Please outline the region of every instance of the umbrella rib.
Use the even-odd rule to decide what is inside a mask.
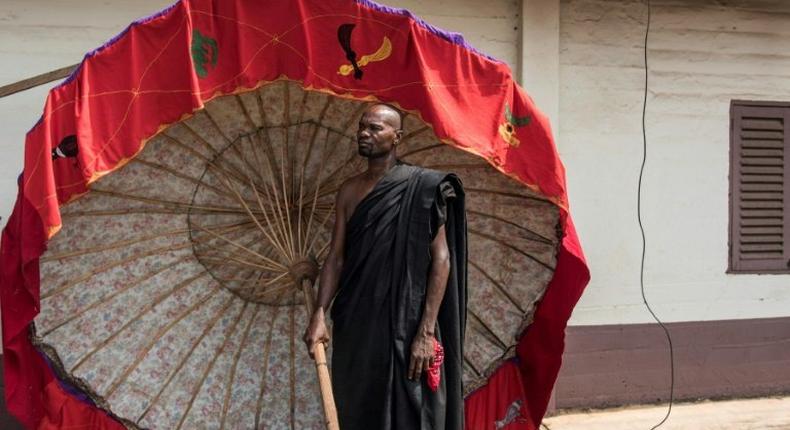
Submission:
[[[499,346],[503,351],[507,350],[508,346],[504,340],[499,337],[497,333],[496,333],[472,310],[469,307],[466,312],[483,328],[485,333],[480,333],[485,336],[486,332],[489,335],[485,337],[490,337],[499,344]]]
[[[279,251],[283,256],[287,256],[288,254],[285,248],[285,245],[281,242],[270,218],[263,204],[260,193],[257,189],[254,189],[255,196],[258,204],[262,212],[263,212],[264,218],[268,227],[271,232],[271,236],[269,233],[262,230],[263,233],[268,239]],[[264,185],[264,189],[268,196],[268,190]],[[271,214],[273,219],[275,217],[274,213]]]
[[[482,376],[481,373],[468,357],[464,354],[463,360],[476,375],[478,377]]]
[[[279,314],[281,307],[276,307],[273,311],[271,321],[270,319],[266,340],[264,345],[262,373],[260,389],[256,405],[255,423],[254,428],[256,429],[260,428],[260,418],[263,408],[263,399],[266,388],[266,384],[268,368],[271,351],[271,347],[273,334],[274,324]]]
[[[118,290],[108,294],[80,310],[74,313],[70,313],[66,319],[59,322],[52,327],[42,332],[41,337],[44,338],[53,332],[75,320],[91,310],[108,302],[117,296],[170,269],[192,258],[194,255],[187,255],[159,269],[140,278]]]
[[[236,328],[238,324],[241,320],[246,310],[249,303],[245,302],[240,313],[239,314],[228,331],[220,348],[216,349],[214,355],[202,375],[197,385],[193,391],[189,402],[175,430],[180,430],[184,423],[193,405],[195,400],[201,389],[208,375],[213,368],[218,358],[225,350],[232,336],[231,334]]]
[[[109,399],[112,395],[146,357],[153,347],[176,325],[195,310],[209,302],[209,299],[214,297],[219,290],[216,286],[213,291],[211,291],[203,297],[191,305],[153,335],[144,348],[137,352],[135,360],[119,375],[111,385],[104,397]]]
[[[501,217],[480,211],[470,209],[466,209],[467,213],[495,220],[499,222],[507,224],[517,228],[535,237],[525,237],[525,239],[549,245],[553,245],[557,242],[533,230]]]
[[[189,211],[195,209],[216,213],[237,214],[244,214],[244,212],[232,207],[218,206],[212,206],[194,205],[190,203],[141,196],[115,191],[92,188],[90,192],[106,195],[112,197],[125,199],[147,203],[156,204],[184,209],[185,211]]]
[[[228,159],[220,156],[220,152],[217,151],[204,137],[199,134],[186,122],[179,123],[186,128],[189,133],[195,139],[213,155],[213,159],[216,160],[221,161],[229,167],[234,174],[238,174],[240,179],[241,176],[239,167]],[[209,121],[211,118],[209,115]]]
[[[237,156],[242,162],[241,168],[237,168],[238,172],[243,172],[247,177],[251,176],[246,171],[250,169],[255,173],[259,180],[262,179],[257,173],[253,166],[250,165],[249,161],[241,152],[237,146],[230,139],[219,126],[216,121],[206,108],[202,111],[209,121],[226,143],[226,144]],[[228,162],[230,160],[225,157]]]
[[[319,228],[323,228],[326,224],[328,220],[334,212],[334,209],[337,202],[333,202],[332,205],[321,223]],[[310,246],[308,248],[311,252],[315,243],[315,242],[319,235],[315,234],[311,240]],[[327,241],[324,246],[324,248],[329,246],[330,241]],[[321,252],[318,252],[317,255],[321,254]]]
[[[200,230],[210,234],[228,243],[241,250],[243,250],[254,256],[255,256],[268,263],[272,265],[271,267],[275,269],[287,270],[287,268],[281,264],[255,251],[248,247],[242,245],[234,241],[212,231],[195,224],[193,224],[196,228]]]
[[[278,297],[285,292],[294,287],[293,285],[289,280],[285,280],[287,281],[278,285],[255,293],[254,299],[259,300],[265,297],[273,294],[278,292]],[[277,282],[272,282],[271,285],[274,285],[282,281],[281,277]],[[285,274],[288,275],[288,273]]]
[[[534,196],[530,196],[512,192],[502,190],[490,189],[471,187],[465,187],[465,191],[468,193],[473,192],[485,193],[498,195],[506,197],[510,197],[536,201],[553,205],[555,204],[549,200],[545,198]]]
[[[228,171],[214,161],[220,159],[217,153],[210,146],[210,151],[214,155],[214,159],[209,158],[204,155],[190,146],[171,136],[166,133],[161,134],[167,141],[192,154],[206,163],[207,166],[214,168],[233,178],[238,182],[245,184],[244,180],[236,172]],[[234,166],[231,166],[232,169],[238,169]]]
[[[423,165],[422,167],[431,169],[440,170],[449,170],[451,171],[457,169],[481,169],[490,168],[490,165],[485,163],[439,163],[441,164]]]
[[[275,155],[270,145],[263,145],[264,151],[269,165],[270,185],[272,193],[271,196],[266,189],[268,200],[273,200],[275,204],[271,205],[276,211],[277,216],[274,221],[281,221],[275,223],[277,226],[281,236],[284,246],[287,246],[288,242],[288,236],[286,230],[283,225],[282,221],[284,217],[282,208],[280,202],[280,198],[277,185],[276,185],[278,181],[275,174],[275,170],[283,170],[276,167]],[[285,198],[283,195],[283,201]],[[293,258],[292,253],[291,256]]]
[[[286,227],[287,233],[285,237],[285,241],[288,245],[292,259],[295,257],[295,250],[293,240],[293,234],[291,224],[289,201],[290,200],[286,183],[286,165],[290,166],[290,157],[288,149],[290,144],[289,141],[289,130],[287,126],[284,130],[285,142],[282,146],[281,170],[282,203],[285,215],[285,220],[281,220]],[[286,119],[288,116],[289,104],[286,97]],[[283,81],[287,84],[285,87],[286,95],[288,94],[287,81]]]
[[[229,166],[231,166],[236,172],[241,173],[245,164],[249,167],[249,163],[248,161],[225,133],[211,114],[208,109],[204,109],[201,111],[226,144],[226,148],[230,148],[236,155],[242,163],[241,167],[232,162],[228,157],[220,157],[220,153],[211,147],[216,159],[220,159]],[[195,131],[190,128],[192,134],[207,144],[209,143],[202,137],[198,135]]]
[[[145,305],[139,313],[125,323],[108,337],[101,342],[88,353],[79,359],[70,370],[71,373],[74,373],[96,353],[114,339],[133,323],[146,314],[166,299],[182,289],[188,286],[193,282],[210,273],[204,269],[195,275],[181,282],[169,290],[159,295],[151,302]]]
[[[256,306],[252,316],[242,336],[239,348],[235,352],[225,395],[220,422],[220,430],[224,430],[225,426],[233,384],[237,368],[242,352],[244,349],[246,344],[252,327],[257,317],[260,310],[260,305]]]
[[[41,301],[63,292],[99,274],[111,269],[135,260],[161,254],[168,252],[176,251],[190,247],[195,243],[201,243],[207,239],[199,240],[187,241],[183,243],[175,245],[169,245],[157,248],[133,255],[114,262],[104,264],[98,268],[82,274],[76,280],[72,280],[62,286],[41,294]],[[225,231],[227,232],[238,231],[238,226]]]
[[[316,207],[318,198],[318,194],[323,181],[321,171],[319,171],[316,180],[315,191],[314,196],[312,200],[312,206],[305,233],[306,236],[309,236],[312,231],[312,225],[314,216],[316,211]],[[326,153],[329,139],[329,135],[330,131],[327,129],[326,135],[324,139],[324,147],[323,152]],[[311,243],[303,253],[305,254],[309,253],[312,249],[313,244],[315,240],[315,236],[311,239]],[[332,206],[334,209],[334,201]]]
[[[193,343],[187,353],[183,355],[177,366],[170,373],[167,379],[136,421],[139,424],[153,406],[158,401],[162,394],[172,381],[173,378],[178,374],[194,351],[197,347],[214,327],[219,320],[220,320],[236,298],[233,294],[228,299],[221,309],[217,311],[209,323],[204,329],[199,337]],[[226,332],[224,337],[228,336],[230,331]]]
[[[297,236],[299,240],[299,245],[298,247],[301,253],[305,253],[306,251],[305,245],[308,232],[306,229],[304,233],[306,236],[302,237],[302,212],[304,204],[304,181],[307,164],[311,157],[313,148],[318,134],[319,126],[323,121],[326,113],[329,107],[332,103],[333,98],[328,96],[324,105],[319,115],[317,122],[313,127],[312,134],[309,141],[307,149],[302,163],[302,167],[300,177],[299,193],[298,208],[298,216],[297,218],[299,221],[297,225],[298,231]]]
[[[135,158],[131,161],[151,168],[165,172],[174,176],[191,182],[199,186],[214,192],[218,196],[227,198],[233,200],[233,196],[226,192],[197,178],[192,177],[167,166],[137,158]]]
[[[249,126],[250,132],[255,131],[258,127],[254,122],[246,106],[241,99],[240,94],[235,94],[234,96],[236,100],[244,115],[244,117],[247,121]]]
[[[436,144],[432,144],[424,147],[411,150],[400,155],[399,158],[405,158],[426,151],[441,147],[445,147],[446,145],[442,143],[438,143]]]
[[[296,340],[295,317],[295,310],[296,306],[290,306],[289,318],[290,344],[290,370],[289,374],[290,388],[290,415],[291,429],[295,429],[295,406],[296,402],[295,383],[295,344]],[[295,296],[296,294],[295,290],[292,294],[292,302],[295,302]]]
[[[106,251],[118,248],[136,244],[162,237],[172,236],[187,233],[191,230],[188,228],[180,228],[171,230],[156,232],[152,234],[138,238],[118,241],[100,246],[95,248],[81,249],[73,251],[50,255],[46,255],[40,258],[40,263],[44,263],[56,260],[60,260],[88,254]],[[211,227],[230,227],[251,224],[247,221],[240,223],[217,225]]]
[[[474,268],[480,272],[484,277],[496,287],[496,290],[502,294],[522,315],[526,314],[526,311],[505,288],[501,283],[496,280],[488,273],[484,270],[481,266],[471,259],[468,259],[469,264]]]
[[[238,202],[241,203],[247,214],[254,222],[263,234],[268,238],[270,237],[250,208],[246,203],[240,193],[235,189],[227,178],[223,178],[223,184],[234,193],[237,197]],[[252,180],[250,177],[250,182],[253,189],[257,198],[258,193],[252,182]],[[268,215],[266,215],[266,211],[261,207],[263,213],[265,218],[268,219]]]
[[[490,240],[500,245],[508,248],[512,250],[517,252],[542,266],[548,269],[553,271],[554,267],[529,254],[505,241],[493,236],[475,229],[469,228],[468,232]]]

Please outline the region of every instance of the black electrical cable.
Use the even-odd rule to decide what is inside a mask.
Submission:
[[[645,232],[642,220],[642,190],[643,176],[647,158],[646,115],[646,111],[648,92],[648,38],[650,29],[651,17],[651,9],[650,0],[646,0],[647,4],[647,22],[644,40],[644,92],[642,116],[643,154],[638,181],[637,202],[638,221],[642,240],[642,248],[640,268],[640,289],[643,302],[649,312],[664,332],[669,346],[670,370],[670,394],[667,412],[661,421],[650,429],[654,430],[663,425],[668,419],[671,413],[674,397],[675,370],[674,365],[674,353],[672,341],[670,333],[667,328],[654,312],[649,304],[645,294],[644,275],[645,268],[646,240]]]

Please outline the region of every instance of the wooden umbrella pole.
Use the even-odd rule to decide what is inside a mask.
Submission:
[[[325,348],[324,343],[318,343],[315,347],[314,351],[315,365],[317,371],[326,423],[327,430],[339,430],[338,417],[333,395],[330,376],[327,363]],[[313,314],[315,296],[313,290],[312,281],[308,278],[302,278],[301,285],[309,316]]]
[[[339,430],[338,418],[331,383],[324,344],[320,343],[314,347],[314,357],[319,383],[325,417],[326,427],[329,430]],[[315,258],[307,257],[291,265],[289,272],[296,285],[301,287],[303,293],[308,316],[308,320],[312,315],[314,311],[315,296],[313,288],[313,282],[317,277],[319,272],[318,265]]]

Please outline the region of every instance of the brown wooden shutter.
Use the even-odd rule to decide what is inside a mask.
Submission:
[[[788,210],[790,206],[790,131],[790,106],[777,104],[759,105],[754,102],[733,102],[731,106],[731,171],[730,184],[731,188],[730,203],[731,208],[730,231],[730,272],[761,273],[790,272],[790,217]]]

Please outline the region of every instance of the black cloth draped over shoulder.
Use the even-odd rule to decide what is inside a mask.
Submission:
[[[454,175],[405,164],[396,164],[359,204],[349,219],[346,229],[344,261],[337,294],[331,309],[333,329],[332,377],[341,430],[378,429],[384,430],[411,429],[461,430],[464,426],[462,375],[463,367],[463,339],[466,319],[467,243],[463,188],[459,179]],[[430,244],[441,224],[445,226],[451,261],[447,286],[437,318],[436,337],[446,350],[439,388],[435,393],[429,389],[424,375],[416,380],[406,379],[412,342],[422,317],[431,265]]]

